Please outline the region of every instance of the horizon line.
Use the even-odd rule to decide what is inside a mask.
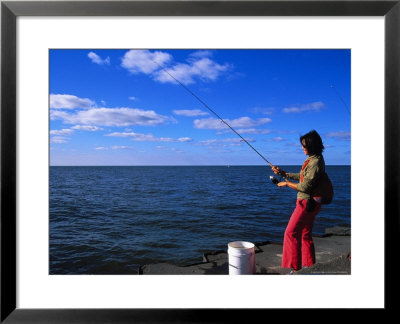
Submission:
[[[211,164],[209,165],[205,164],[201,164],[195,165],[197,164],[189,165],[191,164],[179,165],[174,165],[170,164],[172,165],[48,165],[51,167],[147,167],[145,166],[152,167],[185,167],[202,166],[206,167],[213,166],[223,166],[227,167],[244,166],[251,166],[249,167],[256,166],[263,166],[270,167],[269,165],[249,164]],[[351,166],[351,164],[326,164],[326,166]],[[278,165],[285,166],[300,166],[303,164],[280,164]]]

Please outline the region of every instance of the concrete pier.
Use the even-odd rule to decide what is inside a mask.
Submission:
[[[346,227],[332,227],[325,230],[325,235],[317,236],[313,236],[316,255],[316,262],[313,266],[299,270],[295,275],[306,274],[351,274],[351,237],[350,228]],[[152,264],[142,266],[139,271],[139,274],[146,275],[175,275],[173,274],[182,275],[188,274],[195,275],[208,275],[229,274],[228,261],[228,255],[227,251],[219,251],[212,253],[203,254],[203,262],[186,266],[178,266],[166,263]],[[255,254],[256,274],[275,275],[281,275],[288,274],[290,269],[281,268],[282,248],[282,243],[266,242],[261,243],[255,243],[256,247]]]

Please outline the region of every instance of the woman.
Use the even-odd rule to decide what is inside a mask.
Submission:
[[[300,137],[300,141],[304,152],[308,157],[303,164],[300,173],[288,173],[275,166],[271,168],[275,173],[284,176],[286,181],[277,183],[279,187],[288,187],[297,191],[297,199],[295,208],[285,231],[283,247],[282,264],[282,268],[291,268],[291,273],[298,271],[304,266],[312,266],[315,262],[315,252],[312,237],[312,229],[315,218],[321,208],[321,204],[312,198],[312,192],[316,187],[320,178],[325,172],[325,163],[322,154],[324,147],[321,138],[317,132],[314,130]],[[299,184],[286,180],[291,179],[299,181]]]

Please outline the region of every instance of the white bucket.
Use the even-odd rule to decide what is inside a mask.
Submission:
[[[228,244],[229,266],[229,275],[255,274],[255,246],[253,243],[240,241],[236,241]]]

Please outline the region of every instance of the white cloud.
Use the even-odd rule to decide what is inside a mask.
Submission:
[[[211,51],[207,50],[200,50],[195,52],[194,52],[190,54],[190,57],[197,58],[211,57],[214,54]]]
[[[255,126],[259,126],[273,121],[269,118],[262,118],[254,120],[249,117],[241,117],[236,119],[231,120],[227,119],[224,121],[228,124],[233,128],[251,128]],[[198,129],[212,129],[219,130],[228,128],[228,126],[220,120],[215,118],[208,118],[206,119],[198,119],[194,120],[194,127]]]
[[[126,52],[122,60],[121,66],[129,71],[134,74],[141,73],[150,74],[157,70],[172,59],[171,55],[167,53],[159,51],[151,52],[147,50],[131,50]]]
[[[62,143],[66,143],[68,142],[68,138],[61,136],[53,136],[55,137],[51,137],[50,142],[50,143],[54,143],[58,144]]]
[[[101,128],[96,126],[84,125],[77,125],[70,128],[73,129],[78,130],[91,131],[99,131],[104,129]]]
[[[260,135],[267,134],[271,132],[271,130],[265,129],[261,129],[249,128],[247,129],[238,129],[237,132],[241,134],[245,134]]]
[[[295,113],[310,112],[315,111],[313,112],[318,112],[322,109],[326,108],[325,104],[323,102],[317,101],[319,102],[314,102],[298,106],[296,106],[284,108],[283,109],[282,111],[285,113]]]
[[[120,146],[114,145],[116,146],[106,147],[96,147],[95,150],[105,150],[105,151],[110,149],[115,150],[128,150],[133,148],[129,146]]]
[[[195,119],[193,123],[195,128],[200,129],[224,129],[228,128],[221,120],[214,118],[208,118],[206,119]],[[227,122],[229,123],[228,119]]]
[[[124,127],[134,125],[149,126],[153,126],[165,123],[172,120],[171,118],[157,114],[154,110],[145,110],[133,108],[94,108],[89,110],[79,111],[75,113],[70,113],[54,111],[50,113],[50,119],[62,119],[65,123],[70,124],[96,125],[103,126],[120,126]]]
[[[74,133],[74,130],[70,129],[62,129],[60,130],[52,130],[50,131],[50,135],[62,135],[60,136],[66,135],[70,135]]]
[[[133,96],[131,96],[127,99],[134,101],[138,100],[138,98]]]
[[[228,70],[230,66],[227,64],[221,65],[208,58],[202,58],[196,61],[190,61],[189,64],[185,63],[179,63],[172,67],[167,69],[158,71],[155,76],[155,80],[159,81],[164,83],[169,82],[175,83],[175,81],[169,74],[184,84],[188,84],[195,83],[195,79],[199,79],[205,81],[214,81],[224,72]]]
[[[69,114],[63,111],[55,110],[50,110],[50,120],[62,119],[68,116]]]
[[[74,109],[76,108],[87,109],[95,107],[95,102],[87,98],[80,98],[74,95],[64,94],[50,94],[50,108],[57,109]]]
[[[178,138],[178,141],[181,142],[188,142],[192,141],[192,138],[188,137],[182,137]]]
[[[192,117],[208,115],[208,113],[198,109],[194,109],[192,110],[173,110],[173,112],[174,114],[183,116]]]
[[[122,137],[129,138],[134,141],[138,141],[159,142],[187,142],[192,141],[192,138],[188,137],[181,137],[177,139],[175,139],[167,137],[155,137],[154,135],[150,134],[146,134],[131,132],[114,132],[106,135],[104,136],[118,137]]]
[[[119,137],[124,137],[129,138],[134,141],[138,141],[157,142],[173,142],[174,140],[175,139],[162,137],[160,138],[156,137],[151,134],[144,134],[132,132],[115,132],[106,135],[104,136]]]
[[[114,145],[116,146],[111,146],[111,149],[116,150],[128,150],[133,148],[129,146],[118,146]]]
[[[186,63],[176,63],[172,66],[166,67],[168,63],[172,62],[173,58],[171,55],[165,52],[159,51],[150,52],[149,50],[131,50],[124,54],[122,61],[121,66],[134,74],[142,73],[149,74],[153,77],[154,80],[164,83],[170,82],[172,83],[176,83],[175,78],[184,84],[194,83],[196,79],[207,81],[214,81],[224,72],[232,67],[228,64],[219,64],[209,58],[212,52],[206,51],[200,51],[192,53]]]
[[[328,138],[333,138],[342,141],[350,141],[351,139],[351,132],[343,131],[339,131],[337,132],[331,132],[326,134],[325,136]]]
[[[110,59],[108,56],[106,59],[102,59],[100,56],[93,52],[90,52],[88,55],[88,56],[92,61],[94,63],[101,65],[109,65],[110,63]]]

